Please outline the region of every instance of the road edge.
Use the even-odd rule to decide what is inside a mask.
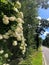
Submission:
[[[46,61],[45,56],[44,57],[43,48],[42,48],[42,53],[43,54],[42,57],[43,57],[43,62],[42,62],[42,65],[47,65]],[[42,46],[41,46],[42,47]]]
[[[43,65],[47,65],[44,54],[43,55]]]
[[[41,46],[42,50],[42,65],[47,65],[45,57],[43,51],[43,46]]]

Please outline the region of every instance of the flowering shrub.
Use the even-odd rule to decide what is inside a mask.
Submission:
[[[17,0],[15,4],[14,2],[14,4],[8,1],[9,2],[4,3],[6,2],[1,2],[0,5],[0,63],[1,61],[0,65],[10,65],[10,61],[11,62],[16,59],[19,58],[23,57],[24,53],[25,55],[26,49],[27,44],[25,42],[26,39],[24,38],[23,33],[23,28],[22,24],[24,23],[23,18],[23,13],[19,11],[21,7],[21,3],[18,1]]]

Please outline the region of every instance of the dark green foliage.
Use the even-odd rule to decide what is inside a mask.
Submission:
[[[46,37],[43,41],[43,45],[49,47],[49,35],[48,33]]]
[[[34,44],[35,43],[34,39],[34,35],[36,28],[38,24],[38,22],[36,18],[35,18],[37,15],[37,9],[35,5],[35,1],[31,0],[23,0],[25,1],[21,0],[20,2],[22,3],[22,8],[21,8],[24,14],[24,21],[25,19],[24,28],[24,35],[26,39],[26,41],[28,45],[29,46]]]

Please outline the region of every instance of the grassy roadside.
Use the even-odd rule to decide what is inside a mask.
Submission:
[[[33,57],[33,65],[42,65],[42,54],[39,50],[38,52],[36,51],[34,56]]]
[[[42,52],[40,51],[34,51],[34,52],[31,56],[30,54],[28,58],[27,56],[27,59],[21,61],[18,65],[42,65]],[[0,65],[2,65],[1,62]],[[16,65],[16,63],[14,64]]]
[[[39,47],[39,51],[33,51],[33,53],[26,58],[28,59],[26,59],[19,63],[21,64],[18,65],[42,65],[42,53],[40,48]]]
[[[34,50],[26,59],[21,61],[18,65],[42,65],[42,55],[41,48],[39,48],[39,51]],[[1,63],[0,61],[0,65],[3,65]],[[16,65],[16,61],[15,64]]]

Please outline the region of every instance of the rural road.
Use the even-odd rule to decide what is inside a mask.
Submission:
[[[42,46],[42,50],[44,57],[46,63],[45,64],[45,65],[49,65],[49,48],[48,48],[44,46]]]

